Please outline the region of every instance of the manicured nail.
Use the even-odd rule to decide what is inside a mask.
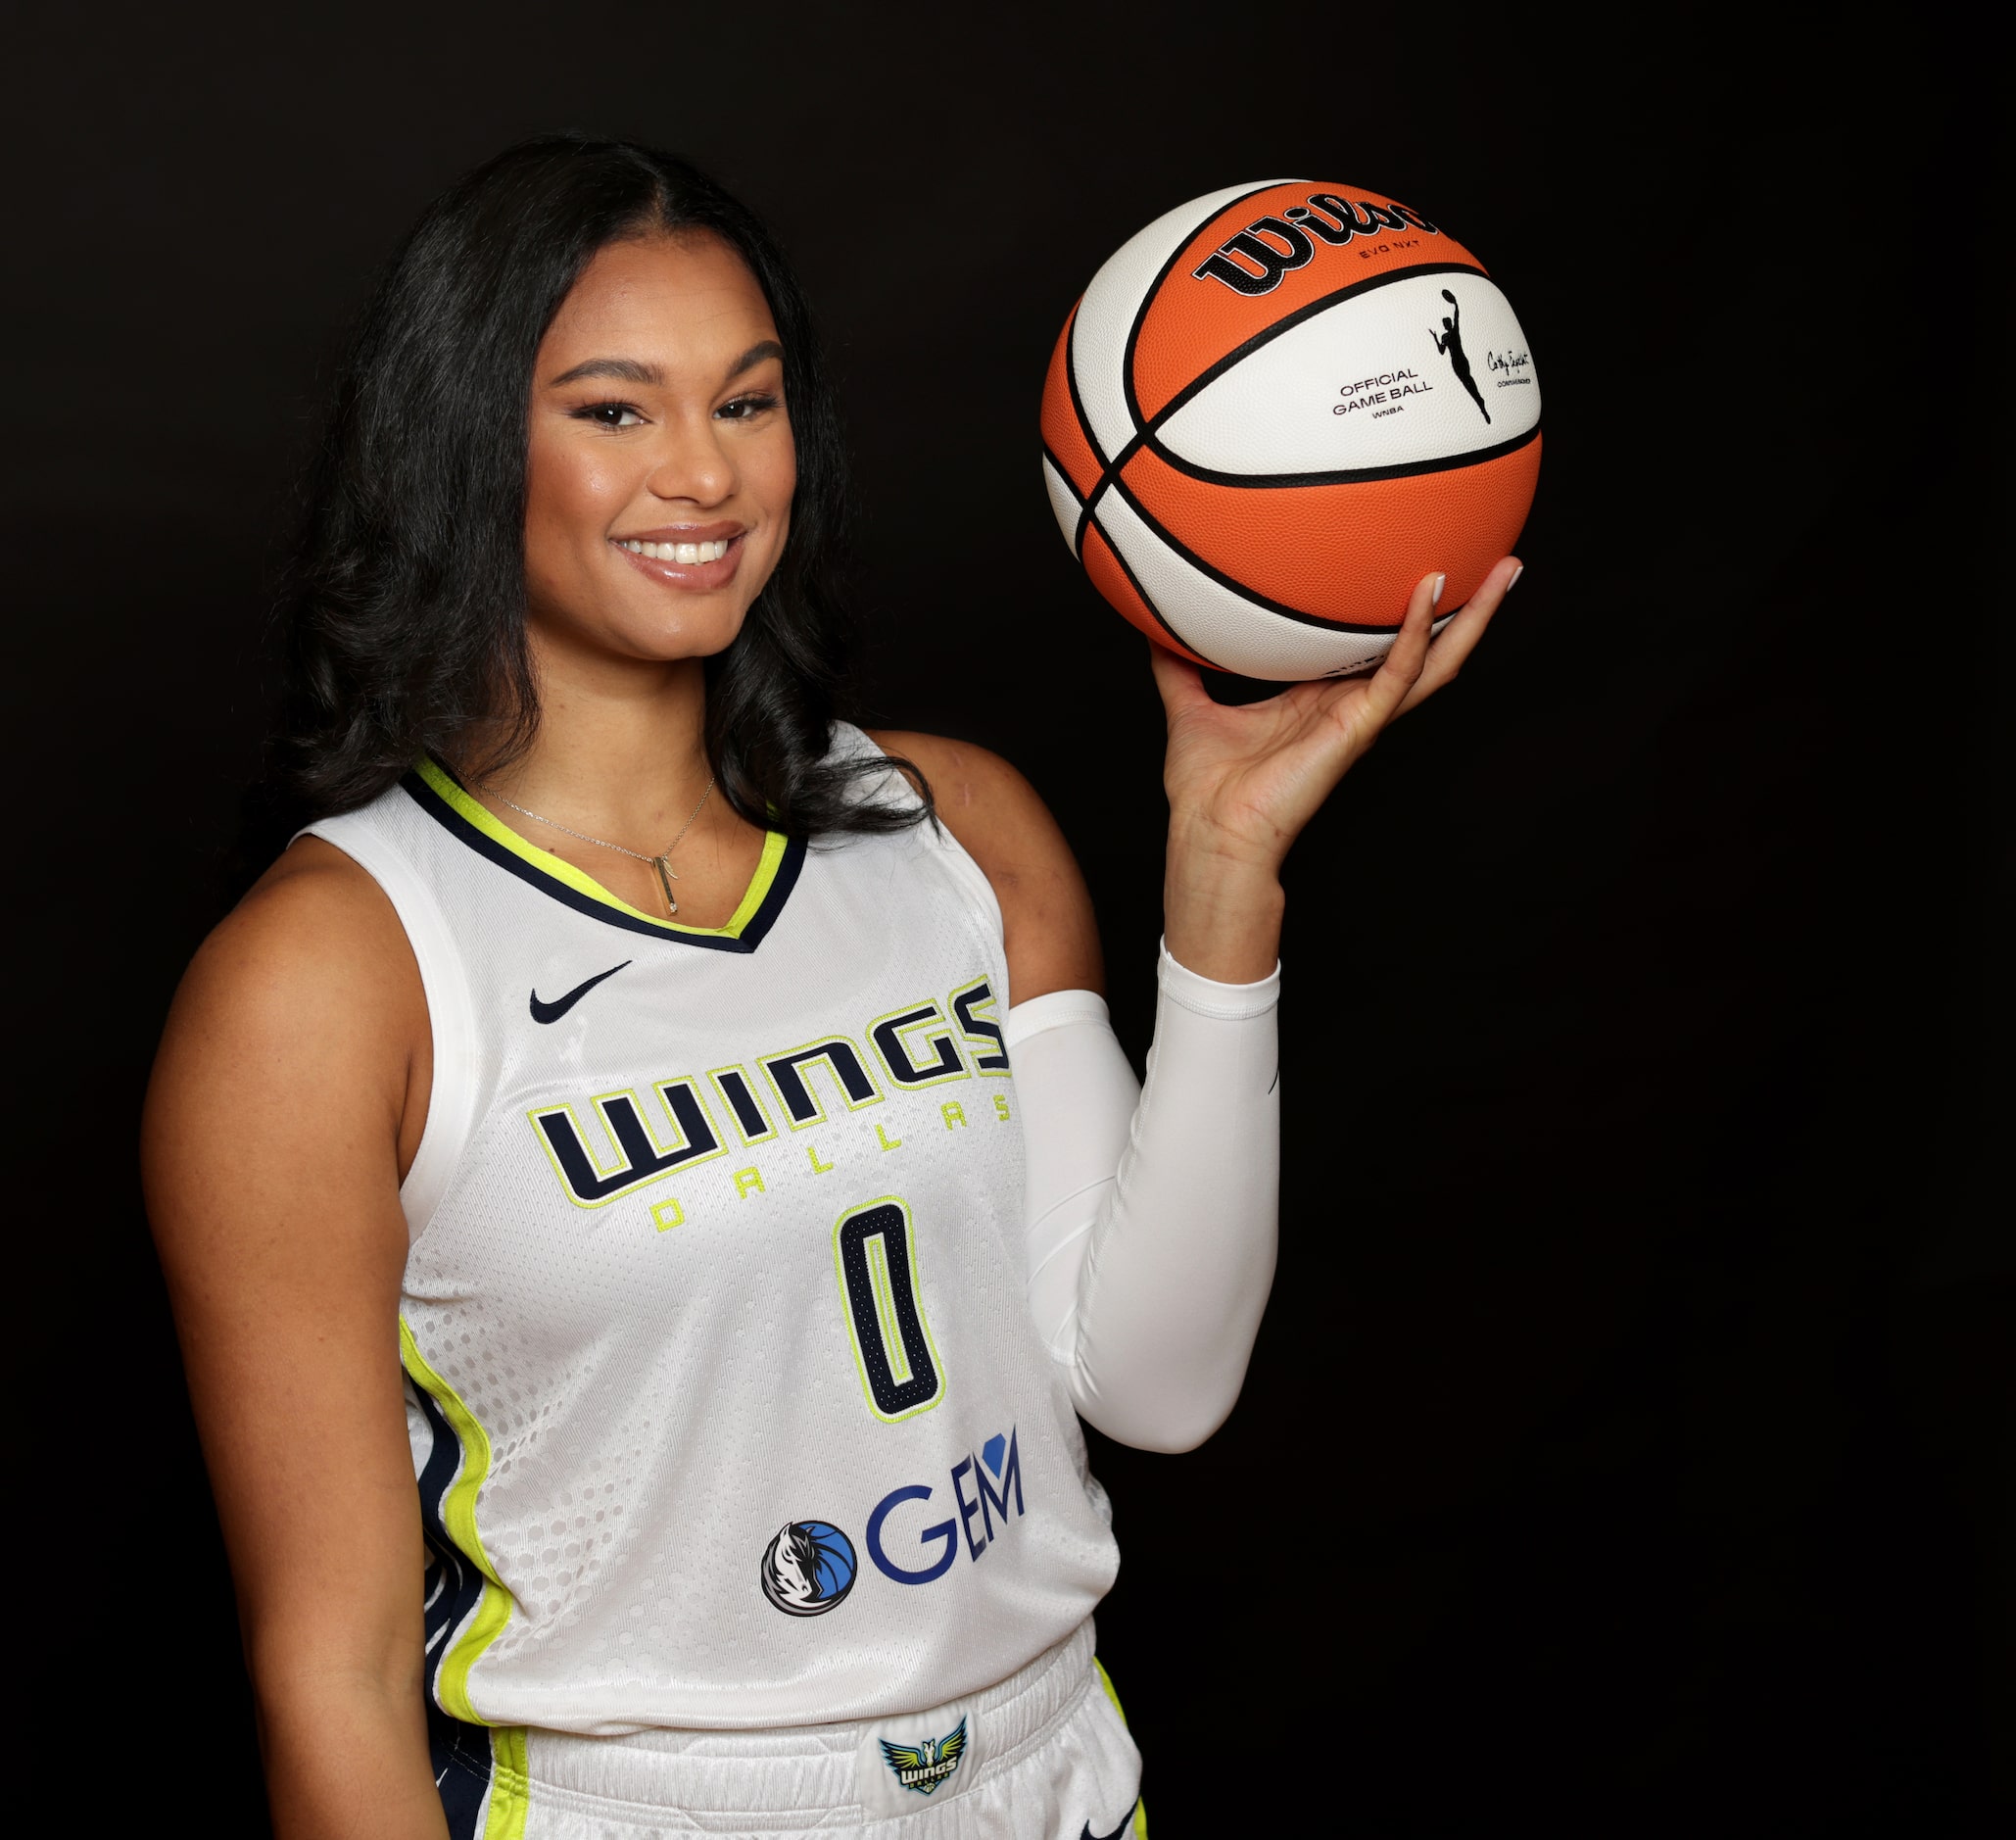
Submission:
[[[1446,574],[1438,574],[1435,579],[1431,597],[1431,605],[1439,606],[1446,582]]]
[[[1515,569],[1513,574],[1509,580],[1504,592],[1508,594],[1516,586],[1524,571],[1524,565],[1522,564]]]

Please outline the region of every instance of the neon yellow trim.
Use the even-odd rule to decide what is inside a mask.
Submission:
[[[530,1804],[528,1748],[526,1727],[495,1727],[492,1733],[493,1772],[482,1840],[524,1840]]]
[[[1093,1665],[1100,1683],[1107,1697],[1125,1725],[1127,1721],[1126,1714],[1109,1674],[1095,1654]],[[1147,1826],[1144,1802],[1137,1798],[1133,1814],[1132,1830],[1136,1840],[1147,1840]]]
[[[848,1207],[836,1221],[833,1235],[835,1268],[841,1312],[865,1400],[875,1418],[893,1425],[936,1409],[948,1393],[948,1378],[925,1310],[918,1265],[918,1232],[909,1202],[897,1195],[886,1195]],[[888,1203],[899,1208],[905,1223],[911,1291],[937,1381],[936,1391],[927,1400],[891,1416],[880,1409],[871,1387],[848,1288],[840,1241],[841,1231],[855,1216]],[[892,1371],[899,1360],[907,1371],[909,1362],[893,1318],[893,1306],[881,1289],[873,1252],[867,1252],[871,1285],[875,1287],[878,1326]],[[888,1273],[887,1235],[877,1235],[868,1243],[882,1242],[882,1275]]]
[[[683,929],[696,932],[715,931],[730,937],[739,937],[742,930],[754,916],[769,893],[787,847],[787,840],[782,833],[766,832],[763,849],[755,872],[742,901],[728,922],[719,929]]]
[[[457,1394],[426,1362],[404,1316],[400,1322],[402,1362],[408,1374],[439,1406],[463,1449],[460,1469],[442,1505],[442,1518],[449,1535],[462,1555],[474,1564],[486,1581],[476,1610],[441,1666],[437,1693],[444,1711],[468,1723],[489,1724],[470,1703],[467,1684],[471,1668],[508,1622],[512,1600],[485,1552],[475,1519],[476,1500],[488,1474],[493,1454],[487,1434]]]
[[[758,864],[739,906],[723,926],[710,928],[684,924],[635,909],[576,866],[533,845],[504,824],[450,778],[433,760],[422,757],[414,768],[425,784],[465,821],[538,870],[577,892],[632,918],[644,921],[667,933],[738,938],[770,894],[789,842],[780,832],[767,832]]]

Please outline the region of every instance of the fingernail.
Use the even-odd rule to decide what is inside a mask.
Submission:
[[[1509,594],[1517,584],[1524,571],[1524,565],[1522,564],[1515,569],[1513,574],[1509,580],[1506,587],[1505,593]]]
[[[1431,596],[1431,605],[1439,606],[1446,582],[1446,574],[1437,574]]]

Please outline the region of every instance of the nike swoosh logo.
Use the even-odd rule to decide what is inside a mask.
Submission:
[[[543,1001],[535,991],[530,993],[530,1015],[537,1024],[551,1024],[560,1019],[589,992],[633,962],[627,960],[616,966],[591,977],[553,1001]]]
[[[1138,1805],[1138,1798],[1136,1804],[1131,1805],[1120,1823],[1107,1835],[1094,1835],[1087,1820],[1082,1827],[1080,1840],[1122,1840],[1122,1836],[1128,1832]]]

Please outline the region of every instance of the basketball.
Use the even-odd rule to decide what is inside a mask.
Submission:
[[[1212,669],[1285,682],[1373,669],[1391,646],[1416,584],[1432,570],[1446,573],[1441,619],[1454,614],[1515,543],[1532,503],[1540,460],[1540,390],[1527,343],[1510,304],[1475,256],[1418,212],[1377,195],[1317,181],[1278,181],[1220,190],[1166,214],[1130,239],[1100,268],[1067,319],[1048,369],[1041,414],[1046,490],[1064,535],[1103,597],[1159,645]]]

